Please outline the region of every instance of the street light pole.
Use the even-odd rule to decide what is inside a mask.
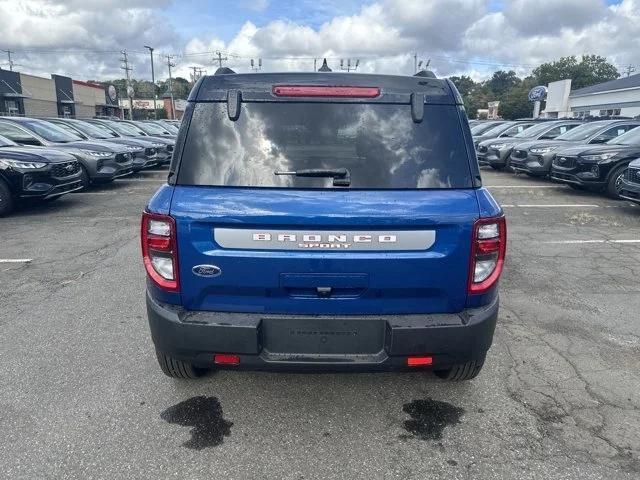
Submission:
[[[154,99],[154,119],[158,120],[157,119],[157,97],[155,81],[154,69],[154,65],[153,54],[154,48],[153,48],[149,46],[145,46],[145,48],[149,50],[151,59],[151,70],[152,80],[154,91],[153,89]]]

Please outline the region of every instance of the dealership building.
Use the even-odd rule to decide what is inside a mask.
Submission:
[[[546,108],[541,114],[545,117],[556,118],[592,116],[592,117],[617,115],[615,116],[635,117],[640,116],[640,74],[637,74],[578,89],[571,91],[571,79],[550,83],[547,88]]]
[[[0,115],[16,115],[38,117],[67,117],[88,118],[98,116],[121,116],[121,109],[118,103],[117,91],[112,87],[106,88],[101,85],[77,80],[61,75],[53,75],[49,78],[0,69]]]

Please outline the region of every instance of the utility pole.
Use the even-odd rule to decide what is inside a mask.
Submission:
[[[189,68],[193,69],[193,74],[191,74],[193,83],[195,84],[203,75],[204,70],[201,67],[193,66]]]
[[[256,66],[253,57],[250,61],[251,71],[252,69],[255,73],[256,72],[262,69],[262,59],[260,58],[258,59],[257,66]]]
[[[418,63],[418,58],[417,60],[418,55],[416,51],[413,56],[414,58],[414,73],[417,73],[418,71],[419,66]]]
[[[220,51],[216,51],[215,54],[213,61],[216,62],[216,60],[219,64],[219,68],[223,67],[222,66],[222,62],[224,61],[227,61],[229,59],[225,56],[226,57],[222,57],[222,55]],[[217,59],[216,57],[217,55]]]
[[[129,99],[129,117],[131,121],[133,118],[133,89],[130,84],[130,71],[133,69],[129,66],[127,54],[126,50],[121,51],[122,55],[121,61],[122,63],[121,69],[125,70],[126,78],[126,85],[127,95]]]
[[[345,68],[344,63],[344,59],[340,59],[340,69],[349,72],[353,69],[354,71],[358,68],[359,64],[359,59],[355,59],[355,62],[353,67],[351,64],[351,58],[347,59],[347,64]]]
[[[632,65],[628,65],[625,70],[627,78],[628,77],[630,77],[630,75],[636,71],[636,67]]]
[[[154,99],[154,119],[158,120],[157,119],[157,96],[155,80],[154,67],[154,61],[153,54],[154,48],[145,45],[145,48],[149,50],[151,59],[151,70],[152,80],[154,91],[153,89]]]
[[[173,92],[172,84],[171,67],[175,67],[175,63],[171,62],[174,57],[173,55],[166,55],[169,77],[169,89],[171,104],[171,119],[175,119],[175,106]]]
[[[314,58],[314,71],[317,71],[317,60],[318,59]]]
[[[13,62],[11,57],[12,53],[16,53],[10,50],[2,50],[2,51],[7,53],[8,57],[8,62],[10,71],[13,71],[14,62]]]

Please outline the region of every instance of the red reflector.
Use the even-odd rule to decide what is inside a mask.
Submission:
[[[155,236],[149,235],[147,243],[149,248],[155,250],[166,251],[170,250],[171,242],[170,237],[165,237]]]
[[[496,252],[500,249],[500,239],[492,239],[490,240],[477,240],[477,247],[476,252],[479,254],[484,254]]]
[[[240,363],[240,359],[239,355],[223,354],[214,354],[214,363],[222,365],[237,365]]]
[[[356,98],[373,98],[380,95],[380,87],[361,87],[339,86],[304,86],[282,85],[280,86],[273,86],[272,93],[277,96],[288,97],[339,97],[343,98],[347,97]]]
[[[407,360],[407,365],[410,366],[425,366],[432,365],[433,363],[433,357],[429,356],[417,356],[413,357],[408,357]]]

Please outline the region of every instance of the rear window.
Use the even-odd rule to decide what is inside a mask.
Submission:
[[[457,107],[449,105],[425,105],[423,122],[413,123],[410,105],[271,102],[267,103],[243,103],[239,119],[232,122],[228,117],[226,103],[196,103],[186,138],[177,180],[177,184],[190,185],[300,188],[346,188],[334,186],[332,178],[313,178],[291,175],[276,175],[275,172],[298,172],[310,169],[348,169],[351,188],[392,189],[417,188],[433,189],[452,188],[472,188],[472,181],[469,160],[462,133]]]

